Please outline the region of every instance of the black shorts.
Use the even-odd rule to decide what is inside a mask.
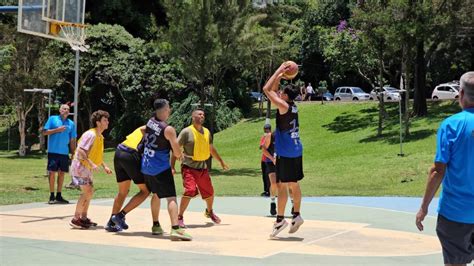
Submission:
[[[152,176],[144,174],[145,180],[148,190],[155,194],[160,198],[176,197],[176,192],[174,180],[171,168],[170,168],[162,172],[157,175]]]
[[[442,246],[444,262],[446,264],[467,264],[474,260],[474,224],[469,224],[461,223],[449,220],[442,215],[438,215],[436,231]]]
[[[62,172],[69,172],[69,156],[67,155],[52,153],[48,153],[48,157],[47,168],[48,171],[55,172],[61,171]]]
[[[276,173],[274,172],[276,172],[276,168],[274,163],[272,162],[265,162],[265,166],[266,174]]]
[[[277,182],[287,183],[290,182],[296,182],[303,179],[304,175],[303,173],[302,156],[300,157],[292,158],[277,156],[276,163],[276,176]]]
[[[129,180],[133,180],[134,184],[143,184],[145,183],[143,174],[141,172],[141,157],[139,153],[132,150],[126,151],[118,147],[115,152],[114,159],[114,166],[116,177],[117,183]]]

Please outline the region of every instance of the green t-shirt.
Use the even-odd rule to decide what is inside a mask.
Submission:
[[[182,164],[195,169],[206,169],[207,167],[206,161],[196,161],[191,158],[194,154],[194,138],[192,130],[190,128],[186,127],[180,133],[178,137],[178,142],[180,146],[183,146],[185,156],[182,162]],[[212,138],[213,137],[209,136],[209,139],[212,144]]]

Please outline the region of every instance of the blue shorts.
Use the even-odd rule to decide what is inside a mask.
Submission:
[[[52,153],[48,153],[48,158],[47,169],[48,171],[57,172],[59,171],[64,172],[68,172],[69,170],[69,156],[67,155]]]

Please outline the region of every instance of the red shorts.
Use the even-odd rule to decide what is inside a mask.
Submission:
[[[205,199],[214,195],[214,191],[211,180],[209,174],[208,169],[196,169],[183,165],[181,169],[182,177],[183,177],[184,195],[182,196],[189,197],[194,197],[200,194],[203,199]]]

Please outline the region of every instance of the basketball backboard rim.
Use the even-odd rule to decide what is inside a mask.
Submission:
[[[67,39],[59,35],[56,36],[49,33],[49,29],[52,23],[60,24],[65,23],[79,26],[80,27],[85,28],[84,21],[85,9],[86,1],[84,0],[82,2],[82,15],[78,15],[81,21],[79,22],[74,22],[57,20],[45,17],[45,6],[49,4],[50,0],[42,0],[42,5],[25,5],[23,0],[18,0],[18,16],[17,31],[23,33],[36,36],[60,41],[70,43]],[[39,27],[44,29],[44,31],[41,30],[37,31],[29,30],[24,28],[23,19],[23,9],[30,10],[31,6],[38,9],[41,9],[41,21],[45,22],[45,27]]]

